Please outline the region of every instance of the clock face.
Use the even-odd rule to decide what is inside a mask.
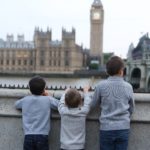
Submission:
[[[100,17],[101,17],[99,12],[93,12],[93,19],[96,20],[100,19]]]

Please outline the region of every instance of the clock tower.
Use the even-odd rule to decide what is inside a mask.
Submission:
[[[102,0],[94,0],[94,1],[91,7],[90,14],[90,51],[91,61],[94,60],[94,62],[98,62],[97,63],[102,65],[103,63],[103,30],[104,14],[103,7],[101,1]]]

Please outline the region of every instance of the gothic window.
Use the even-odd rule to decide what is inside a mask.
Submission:
[[[69,66],[69,52],[67,51],[65,51],[65,66]]]
[[[51,60],[49,60],[49,66],[51,66]]]
[[[3,60],[1,60],[1,65],[3,65]]]
[[[61,66],[61,63],[59,59],[58,64],[58,66]]]
[[[7,59],[6,64],[9,65],[9,60],[8,61]]]
[[[45,57],[45,53],[43,49],[40,53],[40,55],[43,59]]]
[[[24,60],[24,65],[27,65],[27,60]]]
[[[12,65],[15,65],[15,60],[12,60]]]
[[[61,52],[60,50],[58,54],[59,56],[60,58],[61,56]]]
[[[52,55],[52,51],[50,51],[49,54],[50,58]]]
[[[56,57],[56,51],[54,51],[54,57]]]
[[[40,63],[41,66],[44,66],[44,60],[41,60]]]
[[[18,65],[21,65],[21,60],[19,58],[18,63]]]
[[[30,61],[30,65],[33,65],[33,61],[31,59]]]
[[[56,58],[54,61],[54,66],[56,66]]]
[[[69,61],[67,60],[65,60],[65,66],[69,66]]]
[[[4,53],[4,51],[1,51],[1,57],[3,57]]]
[[[7,49],[6,54],[6,56],[9,57],[9,51]]]
[[[69,55],[69,52],[67,50],[65,53],[66,57],[70,56]]]

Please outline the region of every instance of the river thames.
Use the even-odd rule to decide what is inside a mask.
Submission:
[[[80,87],[84,87],[85,85],[89,85],[94,88],[98,83],[98,82],[103,79],[99,78],[95,78],[93,77],[85,78],[51,78],[45,77],[47,78],[43,78],[46,80],[48,88],[49,87],[57,87],[55,86],[60,87],[60,86],[65,87],[75,87],[79,88]],[[12,76],[14,77],[7,76],[9,77],[0,76],[0,83],[2,86],[7,85],[7,86],[9,85],[14,86],[12,85],[19,86],[17,85],[22,86],[24,86],[22,85],[26,86],[28,85],[28,81],[32,78],[28,77],[16,77]]]

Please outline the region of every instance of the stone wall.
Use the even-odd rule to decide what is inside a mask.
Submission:
[[[29,92],[28,90],[8,89],[0,89],[0,144],[0,150],[20,150],[22,149],[23,141],[23,134],[22,125],[21,112],[17,110],[15,110],[14,106],[14,102],[18,99],[30,93]],[[150,148],[150,144],[149,140],[150,134],[150,94],[135,94],[136,104],[136,108],[132,118],[131,127],[131,134],[129,142],[129,150],[149,150]],[[99,148],[99,123],[98,121],[99,111],[98,107],[92,110],[87,118],[87,127],[86,146],[86,150],[98,150]],[[57,111],[53,111],[52,116],[52,129],[50,133],[50,150],[59,150],[59,145],[60,123],[60,117]],[[55,93],[54,95],[59,98],[63,91],[51,91]]]

